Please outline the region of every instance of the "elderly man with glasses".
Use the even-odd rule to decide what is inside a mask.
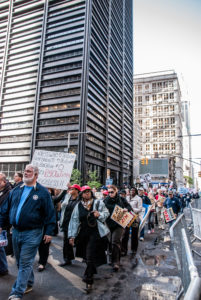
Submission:
[[[17,262],[18,270],[17,278],[12,288],[12,290],[8,299],[11,300],[19,300],[23,297],[24,293],[31,291],[34,282],[33,263],[39,245],[43,236],[43,229],[44,231],[44,243],[50,243],[52,236],[52,232],[55,226],[55,214],[51,198],[48,190],[37,182],[38,175],[39,171],[38,168],[32,165],[27,165],[24,171],[23,180],[24,183],[20,186],[18,186],[10,192],[9,196],[0,211],[0,232],[8,219],[13,228],[12,233],[12,238],[14,254]]]

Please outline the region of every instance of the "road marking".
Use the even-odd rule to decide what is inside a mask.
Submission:
[[[59,262],[59,261],[54,259],[52,255],[49,255],[49,257],[48,261],[55,270],[61,275],[69,281],[70,281],[73,286],[83,292],[83,290],[85,287],[84,283],[82,282],[82,278],[67,270],[62,267],[58,266]]]

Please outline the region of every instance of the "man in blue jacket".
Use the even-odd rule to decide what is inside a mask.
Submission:
[[[168,193],[168,196],[163,204],[164,207],[168,208],[172,208],[173,211],[175,215],[176,218],[181,209],[181,205],[180,202],[178,198],[174,196],[173,191],[170,190]],[[174,222],[175,221],[170,221],[169,224],[170,227]]]
[[[8,299],[17,300],[21,299],[24,293],[31,292],[34,281],[33,264],[35,256],[43,235],[43,229],[45,234],[44,239],[45,243],[49,243],[51,240],[52,232],[55,226],[55,215],[51,197],[47,189],[38,183],[37,184],[38,172],[38,168],[32,165],[27,165],[24,171],[23,180],[24,184],[15,188],[11,191],[7,200],[0,210],[0,232],[4,224],[8,218],[10,223],[13,227],[12,235],[13,248],[17,263],[18,269],[18,275]]]

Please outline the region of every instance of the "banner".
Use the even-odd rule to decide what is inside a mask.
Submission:
[[[143,203],[143,208],[144,214],[142,220],[140,224],[138,235],[140,235],[141,230],[143,229],[145,225],[151,211],[153,207],[151,206],[153,205],[148,205]]]
[[[38,167],[39,171],[38,182],[48,188],[54,188],[64,190],[68,189],[67,188],[67,184],[69,183],[76,155],[72,153],[57,152],[40,150],[35,150],[31,164]]]
[[[172,208],[165,208],[163,214],[164,214],[165,222],[167,223],[176,219],[175,215]]]
[[[124,212],[123,209],[124,208],[119,207],[121,206],[115,205],[113,212],[111,216],[111,219],[117,223],[124,228],[130,223],[131,223],[132,219],[134,221],[136,217],[137,216],[133,215],[133,213],[128,212]]]

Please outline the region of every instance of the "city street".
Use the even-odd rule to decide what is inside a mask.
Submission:
[[[171,300],[175,299],[180,284],[173,250],[170,246],[170,240],[168,234],[168,227],[164,232],[156,228],[155,233],[149,235],[145,233],[145,242],[139,242],[139,251],[135,259],[130,259],[129,256],[122,258],[122,267],[118,273],[113,273],[110,266],[106,265],[99,268],[98,273],[95,278],[94,289],[88,296],[85,291],[85,285],[82,281],[82,277],[84,270],[84,265],[80,260],[76,259],[72,266],[60,267],[58,265],[62,260],[62,234],[53,238],[48,263],[45,271],[40,273],[37,270],[37,259],[34,266],[35,274],[35,284],[32,292],[23,297],[27,300],[48,300],[79,299],[143,299],[147,299],[146,296],[156,296],[152,299],[166,299]],[[0,279],[1,300],[6,300],[17,273],[14,258],[8,256],[9,268],[9,275],[5,276]]]

